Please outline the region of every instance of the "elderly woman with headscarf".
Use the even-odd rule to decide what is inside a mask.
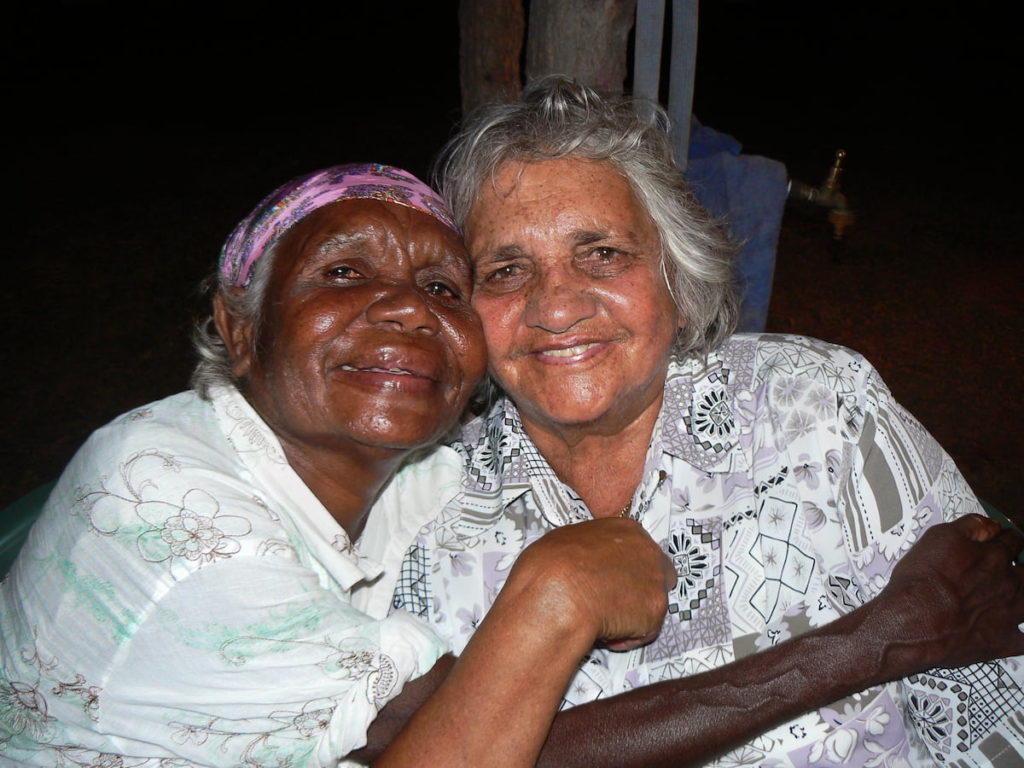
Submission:
[[[1022,573],[1011,561],[1022,542],[987,518],[950,458],[892,396],[873,367],[854,351],[796,336],[732,335],[736,312],[731,273],[732,246],[698,206],[673,165],[663,112],[648,119],[628,101],[605,100],[586,88],[556,78],[532,86],[517,103],[491,106],[470,120],[443,157],[443,189],[463,229],[474,269],[474,305],[481,315],[497,397],[480,417],[465,426],[456,447],[465,459],[462,490],[417,540],[397,589],[396,603],[424,616],[459,648],[495,601],[520,551],[543,536],[595,518],[631,518],[640,522],[671,558],[679,576],[660,635],[651,645],[622,654],[595,647],[564,694],[565,707],[601,700],[555,721],[552,746],[570,730],[578,736],[572,751],[545,751],[544,765],[672,765],[705,759],[740,744],[722,765],[904,765],[924,762],[1016,764],[1024,754],[1024,670],[1017,660],[910,675],[935,666],[951,667],[1024,653]]]
[[[290,182],[267,198],[235,231],[224,248],[214,300],[214,331],[200,333],[201,360],[192,390],[129,412],[93,435],[68,466],[0,593],[0,763],[53,766],[331,766],[362,745],[377,711],[434,664],[447,647],[416,617],[387,613],[397,565],[436,493],[459,472],[444,449],[398,471],[413,449],[433,442],[454,424],[486,365],[479,322],[469,303],[471,277],[465,251],[445,204],[412,175],[386,165],[333,167]],[[533,762],[572,670],[596,639],[627,647],[649,640],[660,624],[672,568],[639,526],[630,523],[547,540],[526,555],[457,665],[380,758],[380,765],[527,765]],[[583,578],[563,564],[595,546],[621,564]]]

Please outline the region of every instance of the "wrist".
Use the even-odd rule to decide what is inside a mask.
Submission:
[[[857,610],[865,614],[862,633],[870,637],[876,649],[877,658],[876,667],[880,681],[896,680],[932,667],[941,660],[942,630],[933,629],[929,620],[931,609],[924,612],[918,600],[912,596],[919,593],[908,590],[902,590],[893,594],[885,592]]]
[[[516,617],[521,626],[528,631],[532,637],[547,643],[549,648],[563,649],[581,658],[592,648],[599,633],[598,621],[577,594],[571,568],[561,559],[546,557],[532,557],[529,549],[517,561],[501,591],[491,613],[496,609]]]
[[[796,637],[764,654],[756,654],[752,659],[760,659],[765,684],[770,686],[775,696],[786,690],[797,698],[791,703],[802,702],[804,711],[826,705],[847,696],[902,676],[896,672],[899,662],[888,653],[890,646],[886,638],[884,617],[866,605],[815,630]]]

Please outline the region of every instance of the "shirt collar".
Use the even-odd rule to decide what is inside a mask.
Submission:
[[[670,361],[662,405],[645,462],[645,476],[636,506],[652,496],[662,478],[661,455],[667,454],[705,472],[728,472],[739,468],[743,455],[740,446],[741,421],[737,418],[736,390],[749,386],[750,365],[744,365],[743,358],[754,350],[752,345],[728,343],[720,352]],[[467,424],[456,448],[463,456],[465,472],[462,492],[457,500],[460,518],[453,524],[459,536],[474,536],[491,526],[504,512],[507,506],[531,490],[542,514],[554,527],[590,518],[584,503],[559,479],[523,429],[519,411],[508,398],[501,398],[488,413]]]
[[[742,423],[738,416],[737,392],[747,384],[740,374],[747,368],[737,368],[730,359],[729,350],[724,349],[705,356],[694,356],[670,362],[661,409],[652,440],[652,455],[656,456],[663,452],[688,463],[696,469],[708,472],[729,471],[739,454]]]

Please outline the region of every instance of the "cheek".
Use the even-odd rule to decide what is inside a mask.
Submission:
[[[484,332],[480,319],[473,313],[472,318],[461,324],[462,332],[457,339],[456,351],[461,360],[465,378],[472,381],[473,386],[483,376],[486,371],[488,359],[488,349]]]
[[[483,298],[474,300],[474,306],[480,317],[484,335],[492,364],[496,363],[502,355],[510,346],[520,321],[519,301],[514,298]]]
[[[486,372],[487,356],[487,348],[480,318],[474,310],[452,312],[448,311],[438,314],[444,330],[443,339],[465,382],[475,383]]]
[[[348,314],[329,302],[317,302],[313,301],[296,307],[283,319],[286,332],[281,336],[286,339],[287,345],[297,350],[307,351],[318,348],[326,341],[338,337],[349,321]]]
[[[659,274],[649,274],[623,285],[617,286],[605,294],[605,299],[618,315],[631,325],[639,329],[644,328],[658,334],[666,327],[677,328],[682,324],[677,307]]]
[[[324,312],[314,314],[310,326],[310,336],[316,336],[326,334],[334,328],[338,321],[337,316],[331,313]]]

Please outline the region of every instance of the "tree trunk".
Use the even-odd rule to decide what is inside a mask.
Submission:
[[[460,76],[462,88],[462,107],[464,115],[482,103],[498,100],[513,100],[519,96],[522,86],[520,63],[525,27],[522,0],[461,0],[459,8],[460,40]]]
[[[529,12],[529,28],[527,44],[526,71],[527,80],[531,81],[549,74],[565,74],[602,92],[619,93],[623,92],[627,69],[627,47],[629,33],[634,23],[636,0],[531,0]]]

